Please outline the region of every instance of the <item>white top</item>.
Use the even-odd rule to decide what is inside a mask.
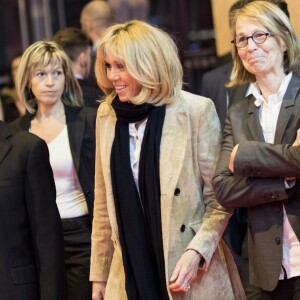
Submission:
[[[81,188],[75,168],[72,157],[69,143],[69,139],[67,129],[67,125],[64,128],[55,139],[51,141],[48,145],[50,156],[50,161],[54,175],[56,190],[56,200],[61,219],[73,218],[89,214],[88,211],[86,200]]]
[[[130,123],[129,125],[129,129],[130,157],[131,167],[133,175],[133,176],[136,186],[139,192],[138,178],[139,170],[140,153],[145,129],[147,123],[147,119],[145,119],[136,130],[136,123]]]
[[[251,92],[256,99],[255,104],[258,108],[260,106],[259,114],[260,122],[263,130],[263,134],[266,142],[270,143],[274,143],[275,132],[277,124],[278,117],[283,99],[285,93],[292,76],[292,71],[283,80],[277,93],[269,96],[266,102],[261,94],[257,84],[251,84],[249,90],[249,95]],[[287,217],[285,208],[283,204],[283,254],[282,265],[286,272],[287,278],[290,278],[300,276],[300,244],[293,230]],[[284,279],[284,271],[282,268],[279,279]]]

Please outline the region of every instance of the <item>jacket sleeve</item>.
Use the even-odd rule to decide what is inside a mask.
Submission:
[[[205,212],[202,218],[200,227],[196,234],[186,249],[193,249],[198,251],[203,257],[205,261],[203,266],[206,270],[222,236],[232,212],[231,210],[223,207],[217,202],[213,189],[211,180],[215,170],[220,149],[220,143],[221,137],[220,128],[220,124],[213,102],[207,99],[202,99],[203,104],[201,109],[196,111],[199,118],[197,144],[197,157],[198,167],[201,175],[202,195],[205,208]]]
[[[230,155],[235,144],[239,143],[239,149],[242,145],[243,150],[251,143],[255,143],[252,145],[257,145],[255,142],[239,141],[237,137],[233,135],[233,131],[230,112],[226,120],[222,148],[215,174],[213,178],[213,185],[216,196],[219,203],[224,206],[233,208],[240,207],[251,207],[264,204],[275,201],[280,201],[288,199],[288,193],[285,188],[283,176],[270,178],[271,177],[253,176],[254,172],[240,172],[242,171],[232,173],[229,168]],[[247,161],[248,170],[250,170],[249,166],[253,164],[257,158],[257,154],[254,146],[250,152],[248,148],[247,154],[243,158],[243,162]],[[241,151],[239,157],[244,155],[246,151]],[[239,169],[238,163],[235,163],[235,170]],[[261,142],[259,143],[267,146],[267,143]],[[260,157],[263,161],[263,156]],[[260,175],[259,173],[255,175]]]
[[[66,299],[67,295],[64,258],[63,238],[60,218],[56,203],[56,193],[52,170],[50,165],[48,148],[46,144],[42,139],[34,140],[33,146],[29,153],[25,177],[25,191],[26,203],[35,257],[37,268],[40,291],[40,300]]]
[[[296,146],[279,144],[275,145],[261,142],[249,141],[240,144],[235,157],[235,173],[242,176],[255,177],[276,177],[284,179],[286,177],[300,177],[300,146]]]

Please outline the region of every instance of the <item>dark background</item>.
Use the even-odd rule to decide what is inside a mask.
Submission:
[[[185,89],[198,93],[200,89],[199,85],[202,74],[216,65],[217,61],[213,25],[211,5],[210,0],[155,0],[150,1],[149,22],[157,25],[171,34],[178,46],[185,73],[184,80],[186,83]],[[18,53],[20,53],[30,44],[38,40],[51,38],[57,30],[66,26],[71,26],[80,27],[79,19],[81,8],[90,1],[82,0],[0,0],[0,86],[6,83],[8,79],[10,59]]]

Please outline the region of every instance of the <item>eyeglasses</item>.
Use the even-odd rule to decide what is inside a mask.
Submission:
[[[249,36],[241,36],[236,38],[236,37],[230,42],[233,43],[234,43],[237,48],[242,48],[246,47],[248,43],[248,39],[250,38],[257,44],[261,44],[265,42],[268,37],[274,36],[274,33],[270,32],[266,32],[256,31],[258,32],[254,32],[253,35]]]

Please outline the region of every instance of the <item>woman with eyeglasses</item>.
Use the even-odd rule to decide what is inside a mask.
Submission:
[[[261,287],[264,299],[300,299],[300,183],[297,178],[300,174],[299,168],[300,152],[295,153],[299,142],[295,140],[300,123],[300,46],[289,20],[285,13],[275,5],[267,1],[253,1],[234,13],[232,17],[234,32],[233,76],[227,86],[231,87],[239,84],[250,83],[247,95],[244,100],[233,106],[228,112],[225,124],[223,145],[213,182],[214,189],[219,203],[228,208],[248,207],[248,239],[250,274],[250,283]]]

